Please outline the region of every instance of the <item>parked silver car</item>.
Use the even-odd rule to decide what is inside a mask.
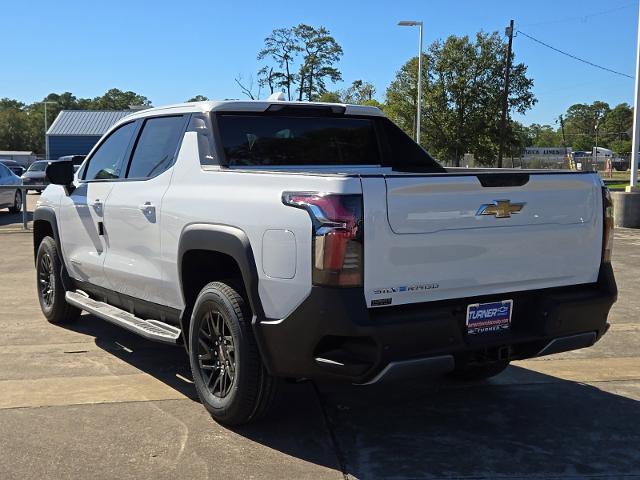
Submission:
[[[22,207],[22,192],[18,189],[10,189],[0,188],[0,208],[8,208],[10,212],[15,213],[19,212]],[[21,179],[8,168],[4,164],[0,164],[0,185],[4,186],[9,185],[14,185],[18,186],[21,185]]]
[[[14,160],[8,159],[0,159],[0,163],[4,164],[7,167],[15,174],[20,177],[26,170],[26,168],[21,165],[21,164]]]

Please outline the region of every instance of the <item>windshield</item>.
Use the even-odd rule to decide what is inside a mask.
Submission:
[[[48,162],[34,162],[28,169],[29,172],[36,172],[45,171]]]
[[[276,166],[299,165],[377,165],[381,163],[373,120],[369,118],[323,117],[276,115],[220,114],[216,117],[227,166],[238,166],[269,165]]]

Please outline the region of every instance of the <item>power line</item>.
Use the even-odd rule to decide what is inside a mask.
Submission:
[[[569,22],[570,21],[579,20],[585,22],[589,19],[595,17],[604,15],[625,9],[637,4],[637,2],[633,1],[609,9],[586,14],[578,16],[567,17],[546,21],[535,23],[528,23],[522,24],[527,27],[532,26],[538,26]]]
[[[573,59],[584,63],[599,69],[622,76],[630,79],[634,79],[634,77],[624,73],[602,66],[581,58],[569,53],[552,46],[525,33],[520,30],[516,31],[521,34],[537,43]]]

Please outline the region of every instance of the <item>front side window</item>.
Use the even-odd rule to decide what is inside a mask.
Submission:
[[[217,114],[217,123],[227,166],[346,165],[376,165],[381,163],[373,120],[369,118],[357,118],[322,116]]]
[[[120,127],[116,130],[99,146],[90,159],[83,176],[84,180],[94,180],[115,179],[120,178],[123,157],[128,149],[131,138],[135,130],[135,123],[131,122]]]
[[[184,132],[185,116],[151,118],[146,120],[136,145],[127,174],[127,178],[148,178],[156,176],[163,172],[171,166],[180,140]]]

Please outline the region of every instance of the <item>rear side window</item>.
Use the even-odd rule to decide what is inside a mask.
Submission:
[[[197,138],[201,166],[218,165],[215,153],[214,142],[208,117],[203,114],[193,114],[190,121],[187,131],[197,133]]]
[[[406,171],[437,173],[443,173],[447,171],[436,161],[421,147],[403,131],[389,119],[385,118],[380,118],[380,126],[385,138],[385,145],[387,164],[395,170]]]
[[[172,116],[168,117],[149,118],[145,121],[135,147],[126,178],[148,178],[156,176],[168,169],[172,164],[177,151],[177,147],[184,132],[185,122],[185,116]]]
[[[32,172],[36,172],[45,171],[46,167],[49,164],[46,162],[35,162],[29,167],[28,171]]]
[[[225,164],[229,166],[276,166],[299,165],[376,165],[380,164],[379,150],[373,120],[369,118],[358,118],[321,116],[265,115],[217,114],[216,119],[225,159]]]
[[[128,148],[135,129],[134,121],[120,127],[110,134],[108,138],[99,146],[90,159],[83,176],[84,180],[96,180],[115,179],[120,178],[120,172],[123,158]]]

